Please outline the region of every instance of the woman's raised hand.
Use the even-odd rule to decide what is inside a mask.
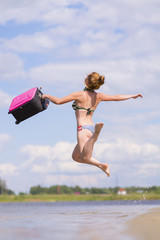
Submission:
[[[132,97],[135,99],[139,97],[143,98],[143,95],[141,94],[137,94]]]

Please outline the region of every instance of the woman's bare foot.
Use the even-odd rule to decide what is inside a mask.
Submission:
[[[110,170],[107,164],[105,163],[103,164],[102,164],[101,168],[108,176],[109,178],[110,174]]]

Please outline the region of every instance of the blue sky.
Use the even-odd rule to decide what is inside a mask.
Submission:
[[[160,139],[159,135],[160,129],[160,103],[159,99],[160,83],[159,79],[160,67],[160,54],[159,40],[160,18],[159,14],[160,6],[159,0],[143,0],[139,1],[119,0],[95,0],[83,1],[61,0],[21,1],[1,0],[0,5],[1,12],[0,19],[0,109],[1,118],[0,139],[0,177],[6,180],[7,186],[16,192],[23,191],[28,192],[31,186],[39,184],[46,186],[58,184],[66,184],[70,186],[80,185],[82,187],[115,187],[117,180],[120,186],[146,186],[159,185],[160,179]],[[13,117],[7,114],[12,98],[33,87],[43,87],[43,92],[60,97],[82,89],[85,76],[92,71],[96,71],[106,76],[106,83],[101,87],[100,91],[110,94],[135,94],[140,92],[144,95],[144,99],[131,100],[123,102],[113,102],[101,103],[94,116],[94,122],[104,122],[104,127],[99,139],[95,146],[94,156],[102,162],[108,162],[111,169],[111,177],[107,178],[105,174],[95,167],[76,163],[70,157],[76,141],[76,125],[74,113],[70,103],[60,106],[50,104],[49,109],[23,122],[17,126]]]

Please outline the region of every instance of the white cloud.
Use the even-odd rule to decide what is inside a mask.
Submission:
[[[90,169],[89,172],[91,173],[96,171],[92,167],[91,170],[87,164],[84,168],[80,163],[75,163],[72,159],[72,152],[75,146],[75,143],[63,142],[59,142],[53,146],[29,145],[24,146],[21,150],[27,160],[23,163],[21,165],[22,168],[27,168],[25,167],[30,166],[32,172],[41,173],[41,174],[56,173],[63,173],[67,175],[70,174],[82,174],[86,172]]]
[[[2,150],[6,143],[10,141],[11,137],[9,134],[3,133],[1,134],[0,135],[0,150]]]
[[[23,67],[23,62],[20,57],[19,58],[16,54],[8,53],[0,53],[0,81],[13,81],[21,79],[21,80],[24,79],[25,75]]]
[[[5,107],[10,105],[8,104],[10,104],[13,97],[9,95],[10,94],[3,92],[0,88],[0,100],[1,98],[0,104],[0,108]],[[2,100],[3,98],[3,102]]]
[[[36,33],[35,35],[29,36],[22,35],[18,36],[11,40],[1,40],[1,48],[3,45],[3,49],[6,49],[7,51],[24,52],[38,52],[40,53],[41,51],[49,49],[53,47],[53,42],[48,37],[43,34]]]
[[[75,15],[75,13],[80,13],[80,9],[82,12],[82,16],[88,15],[89,21],[86,21],[86,24],[91,23],[91,19],[93,21],[103,19],[110,20],[109,24],[112,22],[117,22],[119,17],[127,25],[131,23],[124,21],[124,15],[130,17],[130,22],[143,23],[146,21],[154,23],[159,19],[158,10],[159,1],[155,0],[151,2],[149,1],[140,1],[129,2],[125,0],[117,1],[103,1],[105,0],[98,1],[88,0],[90,1],[78,0],[73,1],[69,0],[54,1],[50,0],[40,1],[36,0],[32,1],[32,4],[28,3],[24,0],[20,2],[17,0],[13,1],[7,0],[9,1],[2,0],[0,4],[1,10],[1,14],[0,21],[2,25],[9,21],[13,20],[18,23],[25,23],[33,21],[42,21],[46,23],[65,22],[73,20],[73,17],[79,19],[80,14]],[[117,12],[117,6],[121,10]],[[150,13],[152,12],[156,13],[153,15]],[[86,12],[86,15],[83,13]],[[70,6],[70,8],[67,7]]]
[[[64,32],[62,28],[62,34],[61,32],[61,28],[57,28],[55,29],[51,29],[47,31],[41,32],[37,32],[31,35],[27,35],[21,34],[11,39],[1,39],[1,49],[8,51],[12,51],[18,53],[42,53],[46,54],[49,53],[50,50],[55,49],[59,47],[64,45],[66,41],[64,38]]]
[[[160,148],[158,145],[149,143],[138,144],[128,139],[124,139],[121,137],[120,139],[116,139],[115,138],[113,142],[103,143],[104,142],[95,144],[95,153],[96,157],[102,159],[107,160],[112,163],[115,162],[122,162],[126,162],[131,161],[129,162],[135,161],[139,161],[140,163],[149,162],[158,162],[160,158]]]
[[[88,166],[73,162],[71,156],[73,149],[75,144],[67,142],[59,142],[53,146],[43,146],[29,145],[25,146],[21,149],[22,153],[27,156],[27,161],[21,166],[25,167],[29,165],[32,172],[44,174],[48,174],[53,173],[66,175],[73,174],[73,175],[82,174],[89,172],[90,175],[98,171],[95,167]],[[120,139],[116,139],[111,142],[101,142],[96,143],[95,147],[94,154],[97,159],[102,162],[107,162],[113,167],[112,171],[116,174],[121,168],[124,169],[124,165],[132,164],[130,165],[137,167],[137,161],[142,166],[150,163],[150,167],[147,173],[149,174],[151,173],[152,163],[154,169],[154,164],[158,164],[160,157],[160,148],[157,144],[145,143],[139,144],[128,139]],[[135,173],[131,168],[130,173],[131,174]],[[147,171],[147,168],[144,169]]]
[[[61,22],[65,20],[66,21],[70,19],[70,14],[68,9],[67,11],[66,5],[73,1],[67,0],[56,1],[48,0],[41,0],[43,1],[33,0],[31,4],[23,0],[20,3],[18,0],[12,1],[4,1],[2,0],[0,3],[1,12],[0,21],[1,24],[5,24],[8,21],[14,20],[17,23],[26,23],[34,21],[40,21],[46,23]],[[72,10],[69,11],[72,12]]]
[[[32,168],[31,169],[32,172],[37,173],[46,174],[50,172],[52,172],[50,173],[56,172],[57,168],[57,166],[52,164],[52,163],[53,162],[49,161],[44,160],[44,164],[42,163],[41,165],[37,164],[33,164]]]
[[[21,150],[22,154],[23,153],[27,156],[28,160],[26,162],[22,163],[22,166],[25,167],[29,165],[35,161],[39,159],[48,159],[52,158],[52,148],[49,146],[43,146],[33,145],[35,146],[29,145],[24,146]]]
[[[29,78],[33,81],[41,81],[42,83],[45,82],[45,84],[59,85],[59,83],[65,83],[68,87],[68,83],[72,84],[73,86],[78,84],[77,81],[78,83],[77,79],[81,80],[81,79],[85,72],[85,70],[89,70],[85,64],[78,64],[72,63],[68,64],[64,63],[60,64],[56,63],[51,63],[33,68],[29,71]]]
[[[113,1],[88,1],[90,2],[82,1],[59,1],[59,2],[48,0],[40,2],[35,0],[31,4],[27,4],[23,1],[14,3],[10,2],[4,3],[1,7],[3,13],[1,17],[2,23],[5,18],[3,14],[9,18],[8,20],[14,20],[21,24],[26,22],[37,21],[53,25],[53,28],[43,32],[38,32],[28,36],[20,35],[10,40],[6,40],[4,44],[5,48],[20,52],[41,52],[46,50],[53,49],[58,46],[62,47],[63,56],[70,55],[93,56],[97,58],[97,56],[108,58],[113,58],[113,56],[121,57],[124,56],[128,57],[153,50],[157,49],[159,41],[157,28],[153,28],[153,24],[159,24],[158,10],[156,6],[157,0],[154,4],[150,2],[141,2],[134,4],[129,3],[123,0],[120,4],[119,1],[111,2]],[[84,8],[76,7],[77,3],[82,5]],[[74,44],[77,45],[76,52],[74,48]],[[69,9],[68,5],[74,6]]]
[[[47,22],[52,22],[55,26],[43,32],[36,32],[32,35],[19,35],[12,39],[1,39],[2,47],[8,51],[43,53],[47,54],[51,51],[53,56],[57,55],[63,58],[71,59],[72,57],[80,59],[79,64],[72,61],[60,63],[55,63],[55,61],[30,69],[29,74],[29,78],[37,82],[42,81],[54,84],[59,81],[64,82],[68,82],[73,84],[84,75],[84,72],[99,71],[108,75],[116,89],[124,87],[128,90],[138,89],[147,91],[159,88],[159,84],[158,77],[160,72],[158,52],[159,46],[159,41],[157,28],[145,21],[154,18],[155,24],[159,23],[159,19],[155,18],[156,6],[157,0],[154,5],[149,2],[137,2],[133,4],[124,1],[113,3],[114,2],[96,1],[90,5],[84,1],[79,2],[65,1],[60,2],[44,1],[41,3],[35,0],[31,5],[21,1],[21,5],[16,2],[13,7],[11,2],[7,3],[3,3],[2,7],[11,13],[12,17],[23,23],[22,17],[26,18],[26,22],[38,19]],[[81,14],[75,14],[81,9],[76,8],[76,3],[80,3],[86,5],[86,10],[81,12]],[[32,12],[31,8],[35,9],[34,18],[32,20]],[[66,6],[72,4],[72,9]],[[117,9],[117,3],[120,8],[120,10]],[[22,15],[21,13],[22,8],[24,10]],[[140,15],[141,11],[145,14]],[[14,74],[11,72],[13,79]],[[151,16],[148,18],[148,13]],[[83,60],[87,57],[86,61]],[[134,17],[131,16],[133,13]]]
[[[22,166],[26,166],[31,164],[32,163],[39,161],[43,164],[45,162],[41,160],[43,159],[49,161],[47,165],[45,167],[48,169],[50,169],[50,165],[52,160],[57,162],[56,163],[55,165],[60,162],[67,161],[71,159],[71,152],[75,144],[73,144],[66,142],[59,142],[53,146],[54,147],[50,146],[32,145],[28,145],[24,146],[20,151],[26,155],[27,155],[28,160],[24,163],[23,162]],[[55,162],[51,163],[54,164],[54,163]]]
[[[11,163],[7,163],[5,164],[0,164],[0,175],[5,176],[15,176],[20,174],[17,172],[18,168],[14,165]]]

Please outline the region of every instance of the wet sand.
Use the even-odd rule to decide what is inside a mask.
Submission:
[[[154,208],[156,209],[152,209],[150,212],[140,215],[133,219],[128,222],[128,229],[127,231],[128,235],[133,236],[133,239],[140,240],[156,240],[160,239],[160,208]]]

